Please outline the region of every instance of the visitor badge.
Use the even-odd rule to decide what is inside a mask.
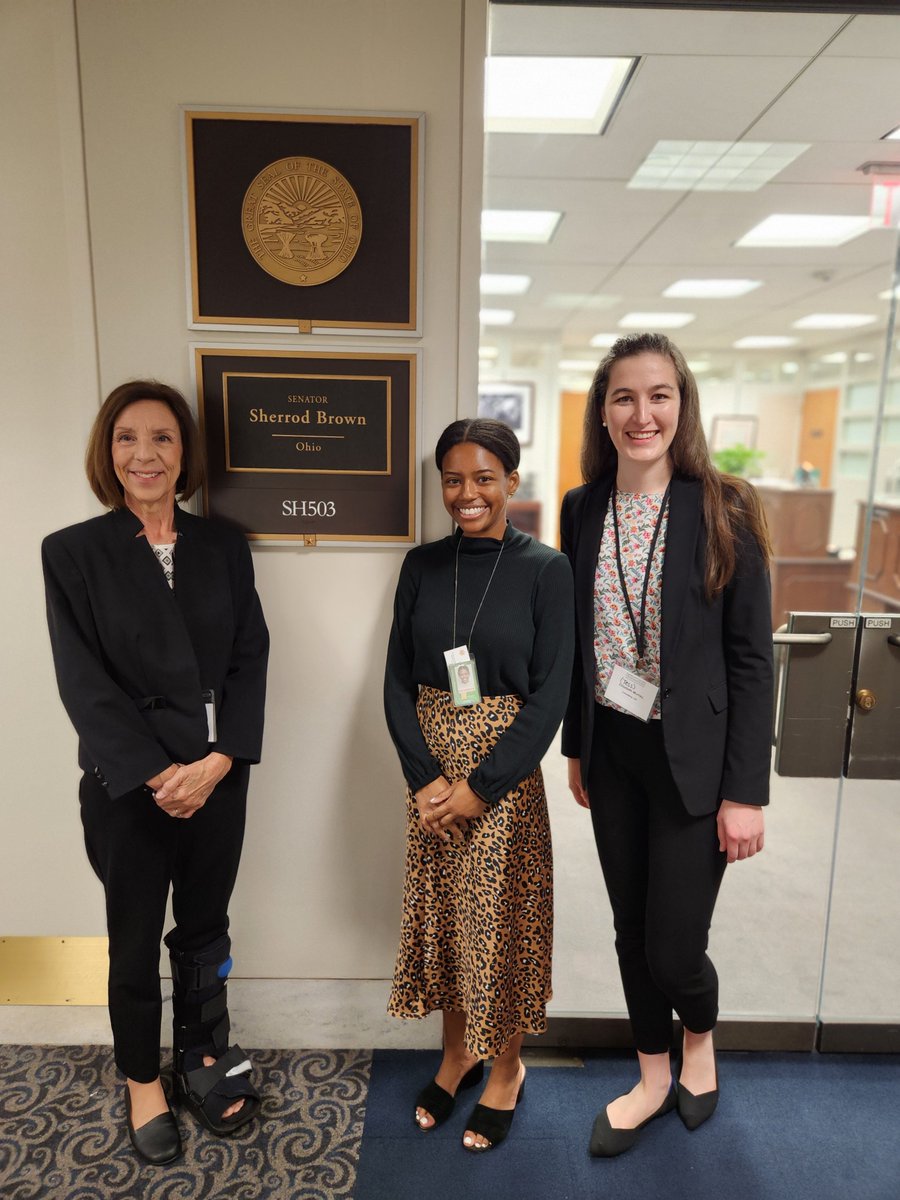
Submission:
[[[613,669],[609,682],[604,693],[604,698],[645,722],[649,720],[659,691],[658,686],[620,665],[616,665]]]
[[[450,688],[454,705],[458,707],[469,706],[480,703],[482,699],[475,660],[469,656],[468,647],[463,646],[445,652]]]

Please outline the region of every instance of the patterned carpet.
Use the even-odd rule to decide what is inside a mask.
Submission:
[[[174,1164],[162,1168],[144,1164],[135,1156],[125,1131],[122,1089],[108,1046],[0,1046],[0,1195],[5,1200],[333,1200],[353,1196],[371,1064],[370,1051],[250,1051],[256,1084],[263,1096],[262,1115],[226,1140],[206,1133],[185,1110],[177,1112],[186,1154]]]

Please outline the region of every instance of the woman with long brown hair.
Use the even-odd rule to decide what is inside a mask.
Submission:
[[[634,1146],[644,1125],[676,1108],[690,1130],[713,1114],[719,1095],[713,1041],[718,1009],[718,980],[706,951],[711,918],[726,863],[749,858],[763,848],[763,807],[768,801],[772,705],[772,659],[767,532],[758,496],[748,482],[719,473],[711,462],[702,428],[697,384],[681,352],[663,334],[645,333],[620,337],[597,368],[587,402],[582,459],[583,486],[566,494],[561,513],[562,545],[575,570],[577,648],[571,697],[563,728],[563,753],[569,758],[569,784],[577,802],[589,809],[614,918],[617,953],[640,1066],[640,1083],[601,1111],[594,1124],[590,1153],[609,1158]],[[673,1008],[683,1022],[683,1046],[678,1080],[673,1082],[670,1055]]]

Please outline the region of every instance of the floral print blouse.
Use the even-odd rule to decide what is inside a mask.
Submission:
[[[604,696],[614,667],[619,664],[633,671],[637,661],[637,640],[623,595],[617,567],[612,503],[606,514],[595,576],[594,609],[595,700],[622,712],[627,711]],[[660,495],[616,491],[616,501],[623,571],[635,620],[640,622],[640,603],[648,555],[656,523],[664,497]],[[645,667],[638,673],[660,687],[661,583],[668,519],[667,502],[653,556],[645,609]],[[658,696],[651,711],[651,720],[660,718],[660,704]]]

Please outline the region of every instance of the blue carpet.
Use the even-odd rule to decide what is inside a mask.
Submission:
[[[354,1200],[581,1200],[592,1196],[617,1200],[900,1200],[900,1058],[888,1056],[723,1053],[718,1057],[722,1097],[716,1115],[699,1130],[688,1134],[675,1112],[648,1127],[635,1149],[615,1160],[591,1160],[586,1149],[594,1116],[602,1105],[634,1084],[632,1056],[601,1054],[586,1057],[584,1067],[530,1067],[526,1096],[504,1145],[479,1157],[462,1150],[460,1139],[479,1088],[462,1094],[450,1121],[428,1134],[417,1132],[412,1118],[414,1093],[434,1074],[440,1058],[436,1052],[374,1051]]]

